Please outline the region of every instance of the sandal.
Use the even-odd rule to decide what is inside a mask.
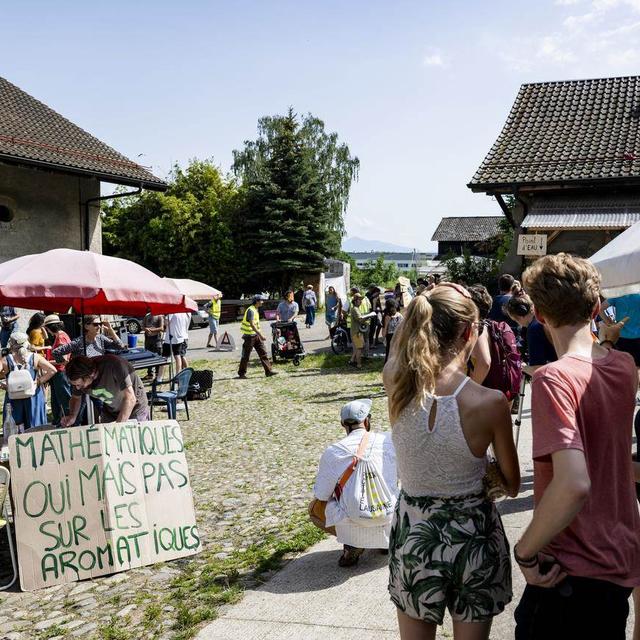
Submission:
[[[360,557],[364,552],[364,548],[358,548],[347,545],[344,545],[343,552],[337,564],[341,567],[347,567],[354,566],[357,564]]]

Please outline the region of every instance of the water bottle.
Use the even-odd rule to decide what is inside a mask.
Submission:
[[[9,436],[13,435],[18,433],[18,428],[12,415],[12,407],[10,403],[7,403],[6,408],[6,414],[5,419],[3,423],[3,443],[5,446],[9,444],[8,443]]]

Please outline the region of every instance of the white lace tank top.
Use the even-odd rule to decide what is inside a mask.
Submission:
[[[427,396],[423,407],[416,401],[405,408],[392,427],[392,438],[396,453],[398,472],[403,489],[409,496],[453,497],[480,493],[483,487],[482,480],[486,472],[487,456],[478,458],[470,450],[461,426],[457,397],[470,378],[466,377],[451,396]],[[436,414],[433,429],[429,430],[429,418],[434,401],[436,402]]]

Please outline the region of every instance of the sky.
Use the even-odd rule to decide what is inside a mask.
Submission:
[[[521,83],[627,75],[640,72],[640,0],[334,0],[120,1],[3,1],[3,50],[1,75],[158,176],[165,177],[174,162],[184,165],[192,158],[210,158],[228,173],[233,151],[255,136],[259,117],[285,113],[290,105],[299,113],[313,112],[361,161],[360,177],[352,189],[346,219],[347,234],[429,250],[431,236],[443,215],[500,215],[498,204],[484,194],[473,194],[466,186],[501,129]]]

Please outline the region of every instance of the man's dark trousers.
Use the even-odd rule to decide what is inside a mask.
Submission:
[[[550,589],[528,585],[515,611],[515,640],[624,640],[629,607],[628,600],[632,590],[603,580],[569,576],[560,585]]]
[[[243,343],[242,354],[238,372],[239,377],[246,375],[247,368],[252,349],[255,349],[262,364],[266,374],[270,373],[272,368],[265,349],[263,340],[257,335],[243,335]]]

